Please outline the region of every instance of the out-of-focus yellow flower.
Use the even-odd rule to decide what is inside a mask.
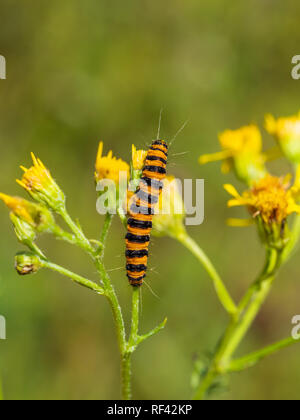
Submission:
[[[146,157],[147,157],[147,151],[143,150],[137,150],[135,146],[136,145],[132,145],[132,165],[134,170],[136,170],[140,171],[143,169]]]
[[[155,208],[155,214],[153,218],[153,234],[157,236],[163,236],[168,235],[177,238],[185,232],[184,220],[185,218],[185,210],[183,200],[177,186],[175,178],[172,176],[167,176],[163,182],[163,188],[158,202]]]
[[[53,217],[49,210],[45,207],[28,201],[22,198],[18,197],[14,197],[1,193],[0,194],[0,198],[15,215],[27,223],[38,232],[43,232],[51,229],[55,222]]]
[[[229,200],[228,205],[229,207],[240,206],[247,206],[250,212],[253,217],[261,216],[264,223],[269,224],[274,222],[280,224],[287,219],[289,215],[295,212],[300,214],[300,206],[296,204],[293,191],[287,180],[269,175],[257,182],[256,182],[250,190],[246,191],[241,195],[240,195],[233,186],[228,184],[224,186],[227,192],[235,198]]]
[[[42,263],[39,257],[33,253],[29,252],[20,252],[22,253],[18,253],[15,257],[15,268],[19,275],[26,275],[30,274],[35,273],[42,267]]]
[[[265,117],[265,127],[267,131],[275,137],[278,142],[281,149],[285,156],[291,161],[296,163],[300,163],[300,111],[296,115],[284,118],[284,117],[276,119],[270,114]]]
[[[251,189],[246,191],[241,196],[232,185],[225,185],[224,187],[228,193],[234,197],[228,203],[228,207],[241,206],[246,206],[251,214],[253,220],[257,222],[261,236],[270,246],[283,247],[287,239],[287,228],[286,221],[289,215],[296,213],[300,214],[300,207],[295,200],[295,194],[299,192],[290,187],[289,177],[281,178],[269,175],[255,183]],[[229,219],[230,226],[247,226],[252,222],[248,220]]]
[[[65,204],[65,196],[52,177],[49,170],[43,164],[40,159],[36,158],[34,154],[32,153],[33,166],[28,169],[22,166],[20,167],[24,172],[22,179],[17,181],[35,200],[46,205],[55,211],[57,211],[62,208]]]
[[[100,181],[104,179],[109,179],[114,181],[118,185],[120,180],[120,176],[126,174],[129,178],[129,172],[130,168],[128,164],[124,161],[113,156],[113,152],[110,150],[107,156],[103,156],[103,142],[100,142],[97,157],[95,166],[96,170],[95,175],[96,182]]]
[[[257,126],[253,124],[236,130],[227,130],[219,135],[219,141],[223,151],[214,154],[202,155],[199,159],[199,164],[205,164],[209,162],[223,160],[222,170],[225,174],[232,169],[234,169],[238,178],[249,185],[254,181],[260,179],[267,174],[264,164],[266,160],[266,156],[262,152],[262,139],[260,131]]]

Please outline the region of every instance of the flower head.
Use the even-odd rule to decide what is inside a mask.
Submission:
[[[33,253],[29,252],[20,252],[22,253],[18,253],[15,257],[15,268],[19,275],[26,275],[30,274],[35,273],[43,266],[39,257]]]
[[[254,181],[261,178],[267,173],[264,165],[265,161],[265,157],[262,153],[262,139],[260,131],[256,125],[249,125],[236,130],[227,130],[219,135],[219,141],[223,150],[215,154],[200,156],[199,161],[200,164],[204,164],[212,161],[223,160],[222,171],[227,172],[232,169],[234,169],[239,179],[248,184],[250,184]]]
[[[49,170],[44,166],[40,159],[36,158],[34,154],[32,153],[33,166],[28,169],[22,166],[20,167],[24,172],[22,179],[17,181],[35,200],[49,207],[55,211],[58,211],[65,203],[65,196],[52,177]]]
[[[296,115],[284,118],[284,117],[276,119],[271,115],[267,115],[265,118],[265,126],[266,130],[276,138],[282,151],[287,158],[293,162],[300,163],[300,112]]]
[[[45,207],[28,201],[22,198],[18,197],[14,197],[1,193],[0,194],[0,198],[14,214],[28,224],[38,232],[46,231],[51,229],[55,222],[53,217],[50,211]]]
[[[107,156],[103,156],[103,142],[100,142],[96,161],[95,168],[96,168],[95,177],[97,182],[103,179],[110,179],[114,181],[118,185],[120,180],[120,176],[126,174],[129,178],[129,165],[124,161],[113,156],[113,152],[110,150]]]
[[[283,231],[285,227],[287,218],[291,213],[300,213],[300,206],[296,204],[295,195],[295,190],[291,187],[287,178],[281,178],[269,175],[254,184],[251,189],[246,191],[241,196],[232,185],[225,185],[224,187],[228,193],[234,197],[228,203],[228,207],[241,206],[246,206],[251,214],[253,220],[256,220],[264,235],[264,239],[269,243],[274,244],[274,238],[278,238],[282,239]],[[242,222],[238,221],[235,226],[242,226]],[[247,220],[245,225],[250,224]]]
[[[136,145],[132,145],[132,166],[134,170],[136,170],[140,171],[143,169],[146,157],[147,157],[147,151],[143,150],[137,150],[135,146]]]
[[[184,222],[185,216],[185,212],[183,200],[181,195],[175,178],[171,176],[167,176],[163,182],[163,186],[158,203],[155,208],[155,214],[153,218],[153,231],[154,235],[159,236],[170,235],[168,236],[176,237],[185,232]]]

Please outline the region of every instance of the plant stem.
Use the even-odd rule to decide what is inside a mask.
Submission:
[[[297,340],[291,337],[266,347],[258,351],[249,354],[239,359],[232,361],[229,366],[227,372],[238,372],[244,370],[253,366],[261,360],[266,357],[277,352],[283,348],[285,348],[299,342],[300,339]]]
[[[140,298],[140,288],[138,287],[132,287],[133,291],[132,292],[132,304],[131,325],[131,331],[128,343],[128,351],[134,351],[135,348],[137,343],[138,338],[139,326],[139,320]]]
[[[3,401],[4,400],[4,396],[3,391],[2,382],[0,378],[0,401]]]
[[[96,267],[99,274],[102,280],[105,292],[105,295],[108,299],[111,307],[116,328],[117,332],[118,342],[121,355],[122,356],[126,350],[126,340],[125,327],[122,313],[120,305],[116,294],[113,286],[102,262],[100,257],[96,257],[95,260]]]
[[[132,356],[133,352],[135,351],[138,344],[139,317],[140,297],[140,287],[133,287],[132,294],[132,302],[131,325],[131,330],[129,339],[127,345],[126,351],[122,359],[122,396],[124,400],[132,400],[132,370],[131,372]]]
[[[292,230],[290,240],[285,249],[282,255],[282,263],[286,262],[292,255],[292,254],[295,249],[299,239],[300,233],[300,215],[296,215],[296,216]]]
[[[131,355],[130,353],[126,353],[122,355],[121,364],[121,379],[122,395],[122,399],[127,401],[132,399],[131,380],[132,375],[131,370]]]
[[[102,295],[104,294],[104,289],[100,286],[94,282],[87,279],[64,268],[58,265],[53,263],[46,260],[41,260],[43,268],[44,267],[50,269],[59,273],[67,277],[68,277],[78,284],[85,287],[90,289]]]
[[[184,245],[187,249],[191,251],[198,260],[203,266],[213,282],[216,292],[221,303],[227,312],[231,315],[236,314],[237,308],[225,286],[221,278],[210,260],[204,252],[194,240],[185,232],[175,238]]]
[[[105,248],[105,246],[109,230],[111,226],[113,218],[113,215],[107,213],[105,217],[103,228],[100,237],[100,241],[103,245],[103,247],[100,254],[103,259]]]
[[[78,245],[85,249],[89,254],[93,255],[94,253],[94,249],[87,238],[86,238],[81,229],[72,219],[65,208],[62,208],[59,213],[65,222],[71,230],[75,235],[77,240]]]
[[[232,357],[240,343],[248,331],[267,296],[270,290],[280,263],[280,252],[274,249],[269,249],[267,252],[266,264],[264,270],[257,280],[249,289],[239,305],[237,314],[232,319],[224,335],[207,372],[195,395],[195,399],[204,399],[209,389],[217,377],[225,373],[230,363]]]
[[[120,305],[113,286],[102,261],[102,256],[97,253],[83,233],[81,229],[72,219],[65,208],[60,210],[60,214],[71,230],[75,235],[79,245],[86,250],[93,260],[102,282],[105,296],[106,296],[110,304],[117,333],[118,344],[122,362],[122,367],[123,365],[123,358],[126,351],[126,337],[124,321]],[[103,229],[101,235],[102,240],[106,240],[109,228],[111,224],[112,218],[111,214],[107,214],[105,220]],[[122,376],[123,374],[123,367],[122,368]]]

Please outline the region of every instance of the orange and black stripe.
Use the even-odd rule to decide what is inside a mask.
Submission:
[[[131,285],[136,287],[141,286],[146,275],[148,259],[148,249],[150,241],[150,235],[152,228],[152,221],[155,205],[159,199],[159,194],[162,187],[162,182],[166,175],[166,168],[168,153],[168,147],[166,142],[162,140],[155,140],[152,144],[148,152],[142,174],[142,177],[138,188],[131,201],[127,226],[126,244],[127,276]]]

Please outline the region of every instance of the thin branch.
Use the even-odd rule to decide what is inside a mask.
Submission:
[[[41,260],[42,264],[42,267],[50,269],[59,273],[64,276],[68,277],[69,278],[76,283],[91,290],[92,290],[101,295],[104,295],[105,293],[104,289],[100,286],[94,282],[89,280],[58,265],[46,260]]]
[[[244,370],[253,366],[257,364],[261,360],[268,356],[273,354],[284,348],[288,347],[297,343],[299,343],[300,339],[295,339],[290,337],[286,339],[273,344],[243,357],[232,361],[229,366],[227,370],[228,373],[233,372],[238,372]]]
[[[213,282],[217,295],[221,303],[227,312],[233,317],[237,312],[237,307],[234,302],[229,293],[220,276],[212,263],[205,253],[193,239],[189,237],[187,233],[185,233],[179,236],[181,237],[176,237],[187,249],[191,251],[202,265],[210,277]]]

